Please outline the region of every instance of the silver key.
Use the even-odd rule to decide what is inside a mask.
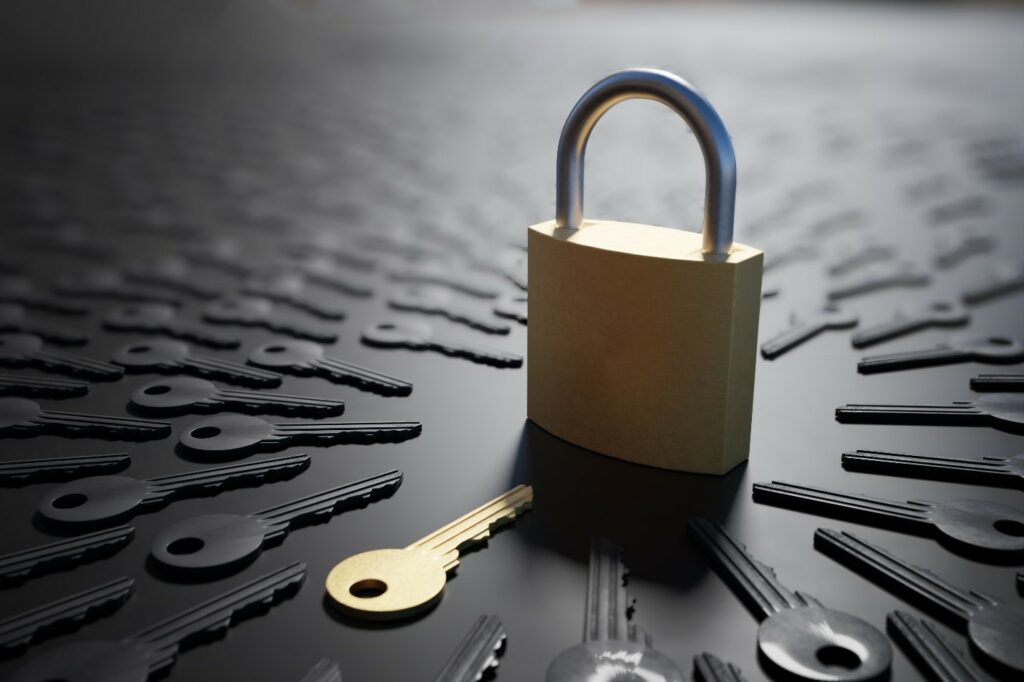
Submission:
[[[746,682],[746,678],[744,677],[740,668],[734,664],[723,662],[712,654],[705,652],[694,656],[694,677],[697,682]]]
[[[186,260],[176,256],[161,256],[154,258],[146,258],[129,264],[125,267],[124,274],[127,279],[147,285],[167,289],[200,299],[212,299],[219,295],[219,289],[207,283],[208,279],[192,272]]]
[[[182,340],[217,349],[232,349],[241,346],[240,339],[213,333],[199,326],[192,326],[181,323],[177,319],[178,312],[174,307],[163,304],[150,303],[128,305],[111,309],[103,316],[103,327],[111,331],[124,332],[136,332],[168,336],[175,339]]]
[[[104,299],[137,303],[157,303],[179,307],[182,303],[180,298],[157,291],[146,290],[128,282],[120,271],[111,267],[98,267],[90,269],[58,274],[53,290],[62,296]]]
[[[935,301],[914,311],[898,311],[891,320],[856,332],[850,339],[854,348],[863,348],[896,338],[921,330],[934,327],[946,328],[964,326],[970,321],[970,315],[961,305],[953,301]]]
[[[363,342],[369,346],[381,348],[403,348],[413,350],[429,350],[453,357],[461,357],[478,363],[501,367],[521,367],[524,360],[521,356],[487,348],[464,344],[455,340],[436,336],[431,327],[423,323],[388,321],[375,324],[365,329],[362,335]]]
[[[24,334],[0,335],[0,367],[15,368],[24,368],[28,367],[94,381],[108,381],[120,379],[124,372],[122,368],[81,356],[52,352],[44,349],[42,340],[36,336]]]
[[[918,619],[905,612],[893,611],[887,615],[887,628],[892,639],[898,643],[929,679],[939,682],[982,682],[984,679],[965,658],[962,653],[953,648],[932,623]]]
[[[338,334],[328,327],[313,327],[277,313],[272,303],[266,300],[248,297],[229,296],[220,298],[207,304],[203,310],[202,316],[204,320],[212,324],[235,325],[264,328],[272,332],[323,343],[332,343],[338,339]]]
[[[62,411],[43,410],[36,402],[22,398],[0,398],[0,437],[23,437],[45,433],[73,437],[93,436],[119,440],[146,440],[164,437],[170,433],[170,424],[164,422]]]
[[[827,294],[827,300],[836,301],[860,295],[898,287],[915,287],[927,285],[931,280],[931,276],[916,266],[905,262],[881,268],[859,280],[834,287]]]
[[[506,634],[500,619],[495,615],[481,615],[439,673],[435,678],[435,682],[478,682],[498,668],[500,656],[505,652]]]
[[[63,298],[49,296],[37,292],[33,282],[25,277],[14,275],[1,275],[0,280],[0,303],[12,303],[21,305],[27,308],[59,314],[74,315],[83,315],[88,312],[88,308],[78,303],[70,302]]]
[[[247,279],[242,287],[242,292],[248,296],[264,299],[281,304],[323,319],[332,320],[343,320],[347,315],[342,308],[319,303],[308,291],[306,277],[299,273],[280,270],[279,271],[258,273]]]
[[[995,267],[981,280],[968,287],[962,294],[961,298],[964,303],[971,305],[982,303],[1009,295],[1024,289],[1024,262],[1016,266],[1004,264]]]
[[[192,354],[188,345],[182,342],[160,339],[148,339],[143,341],[124,346],[115,353],[112,360],[132,372],[152,372],[164,374],[187,374],[202,378],[215,379],[230,383],[260,388],[279,387],[283,380],[281,374],[207,356]]]
[[[1024,490],[1024,453],[1009,457],[953,458],[860,449],[855,451],[842,453],[842,463],[844,468],[855,471],[864,471],[888,475],[901,475],[910,477],[953,481],[963,483],[1004,487],[1015,487]]]
[[[45,481],[65,481],[81,477],[112,473],[127,468],[132,458],[126,453],[59,457],[7,461],[0,463],[0,484],[15,485]]]
[[[289,417],[301,416],[314,417],[336,416],[343,413],[345,404],[340,401],[313,397],[218,388],[211,382],[201,378],[181,376],[161,379],[142,385],[132,393],[129,403],[136,410],[159,416],[169,416],[201,413],[205,414],[225,411],[240,412],[250,414],[270,414]]]
[[[85,382],[36,377],[25,375],[0,373],[0,396],[11,397],[61,399],[84,396],[88,393],[89,385]]]
[[[117,552],[130,542],[134,534],[134,527],[125,525],[56,541],[47,544],[13,552],[0,556],[0,585],[8,586],[19,584],[32,577],[37,577],[56,570],[82,564]]]
[[[891,371],[972,362],[991,364],[1012,364],[1024,360],[1024,345],[1012,338],[994,337],[955,340],[926,350],[897,353],[863,358],[858,364],[858,371],[862,374],[870,374]]]
[[[325,356],[323,347],[312,342],[299,340],[289,340],[270,343],[256,348],[249,355],[248,362],[259,367],[285,372],[299,376],[317,376],[325,378],[334,383],[352,386],[358,389],[389,396],[405,396],[411,394],[413,387],[411,383],[335,358]]]
[[[45,341],[53,344],[74,346],[86,344],[89,338],[75,329],[39,324],[28,319],[23,305],[11,303],[0,303],[0,333],[11,333],[35,335]]]
[[[338,271],[338,263],[336,259],[323,256],[313,256],[302,259],[295,266],[303,273],[310,282],[322,288],[356,297],[365,298],[373,295],[374,288],[365,282],[361,282],[349,275]]]
[[[495,322],[480,315],[468,307],[460,304],[451,292],[437,287],[432,288],[418,285],[408,285],[392,288],[387,302],[391,308],[402,311],[416,312],[444,317],[451,321],[491,334],[509,334],[510,328],[507,324]]]
[[[773,359],[827,330],[838,330],[847,329],[857,326],[859,318],[855,315],[843,312],[836,306],[830,305],[825,307],[820,311],[807,317],[802,320],[794,315],[791,319],[791,327],[787,330],[770,339],[761,345],[761,355],[767,359]]]

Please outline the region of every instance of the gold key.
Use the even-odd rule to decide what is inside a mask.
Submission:
[[[533,491],[531,486],[519,485],[404,549],[372,550],[351,556],[336,565],[327,576],[326,589],[335,604],[351,615],[373,619],[395,619],[410,616],[430,608],[441,598],[449,574],[458,566],[461,550],[490,538],[492,529],[511,522],[521,513],[532,506]]]

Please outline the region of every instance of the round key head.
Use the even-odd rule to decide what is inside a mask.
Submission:
[[[201,452],[219,452],[223,453],[246,450],[266,440],[272,435],[274,428],[272,424],[256,417],[233,414],[225,414],[198,421],[188,427],[180,434],[179,441],[184,447]]]
[[[618,682],[622,680],[656,680],[660,682],[682,682],[688,678],[670,658],[655,649],[647,648],[640,643],[610,640],[584,643],[567,649],[557,656],[548,667],[545,679],[549,682]]]
[[[28,426],[34,418],[38,416],[41,410],[40,406],[36,402],[22,398],[0,398],[0,431],[16,426]]]
[[[961,339],[954,344],[958,347],[969,349],[975,356],[991,362],[1013,362],[1024,357],[1024,345],[1008,337],[993,336],[993,337],[969,339],[965,340]]]
[[[393,321],[386,321],[373,324],[365,329],[363,333],[363,340],[373,345],[385,347],[399,347],[422,344],[428,341],[433,335],[431,327],[424,323],[405,321],[401,322]]]
[[[13,674],[8,682],[146,682],[150,676],[150,658],[146,649],[115,641],[78,641],[52,648],[29,660]]]
[[[373,550],[351,556],[334,567],[327,577],[326,589],[335,604],[344,612],[364,618],[382,620],[408,617],[427,610],[439,601],[444,591],[447,575],[441,559],[428,551],[407,548]]]
[[[980,500],[963,500],[933,505],[929,513],[929,519],[942,534],[967,547],[1001,553],[1024,554],[1024,511],[1011,506]]]
[[[132,327],[138,324],[159,324],[173,321],[176,316],[176,311],[174,307],[166,304],[158,303],[148,303],[122,306],[111,309],[104,317],[105,324],[117,327]]]
[[[65,523],[86,523],[113,520],[128,514],[138,507],[144,499],[148,489],[147,483],[130,477],[113,475],[91,477],[68,482],[50,491],[41,498],[38,507],[38,513],[49,520]]]
[[[758,645],[760,653],[774,666],[800,679],[834,682],[849,682],[878,679],[891,667],[892,647],[884,634],[870,624],[852,615],[816,606],[807,606],[779,611],[763,621],[758,631]]]
[[[301,340],[290,340],[286,341],[278,341],[258,347],[251,352],[248,358],[249,362],[261,367],[272,368],[280,368],[294,366],[307,366],[323,357],[324,353],[322,346],[313,342]]]
[[[113,362],[128,368],[144,368],[162,365],[175,365],[189,355],[189,346],[183,342],[165,339],[150,339],[145,341],[129,344],[119,349],[112,357]]]
[[[941,300],[935,301],[924,308],[932,324],[943,326],[951,326],[966,323],[969,319],[969,315],[963,306],[954,301]]]
[[[41,348],[43,343],[41,339],[37,336],[29,334],[4,334],[0,336],[0,358],[4,358],[13,360],[26,358],[32,356]]]
[[[1024,393],[989,393],[981,396],[972,402],[995,420],[1003,423],[1024,426]]]
[[[212,398],[217,392],[217,388],[212,382],[196,377],[175,376],[156,380],[141,386],[132,393],[130,401],[133,406],[143,409],[158,410],[164,412],[168,412],[176,410],[185,410],[194,404]]]
[[[256,555],[261,549],[267,533],[267,526],[256,517],[230,514],[209,514],[186,519],[163,530],[155,538],[151,547],[151,556],[165,566],[182,571],[215,570],[234,566]]]
[[[1024,672],[1024,649],[1021,645],[1024,640],[1024,609],[1001,605],[990,608],[985,608],[978,611],[968,620],[968,635],[973,648],[983,653],[986,657],[1020,673]]]

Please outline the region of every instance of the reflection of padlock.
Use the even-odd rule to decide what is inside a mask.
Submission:
[[[621,459],[676,470],[721,474],[748,458],[763,255],[758,249],[732,242],[736,171],[733,149],[723,122],[709,103],[681,78],[659,70],[629,70],[616,73],[594,85],[576,104],[562,130],[557,156],[556,219],[529,228],[528,417],[545,430],[574,444]],[[592,127],[610,107],[629,98],[653,99],[669,106],[690,125],[702,150],[707,169],[703,234],[647,225],[582,219],[584,152]]]

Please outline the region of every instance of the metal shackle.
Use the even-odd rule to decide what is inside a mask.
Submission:
[[[706,255],[727,256],[731,250],[736,188],[736,162],[732,144],[723,122],[711,104],[686,81],[670,72],[652,69],[629,69],[614,73],[593,85],[578,101],[566,119],[558,144],[556,167],[556,227],[577,229],[582,225],[583,215],[584,160],[587,142],[595,124],[613,106],[623,101],[634,98],[655,100],[668,106],[683,118],[692,130],[701,148],[705,163],[706,179],[702,252]]]

